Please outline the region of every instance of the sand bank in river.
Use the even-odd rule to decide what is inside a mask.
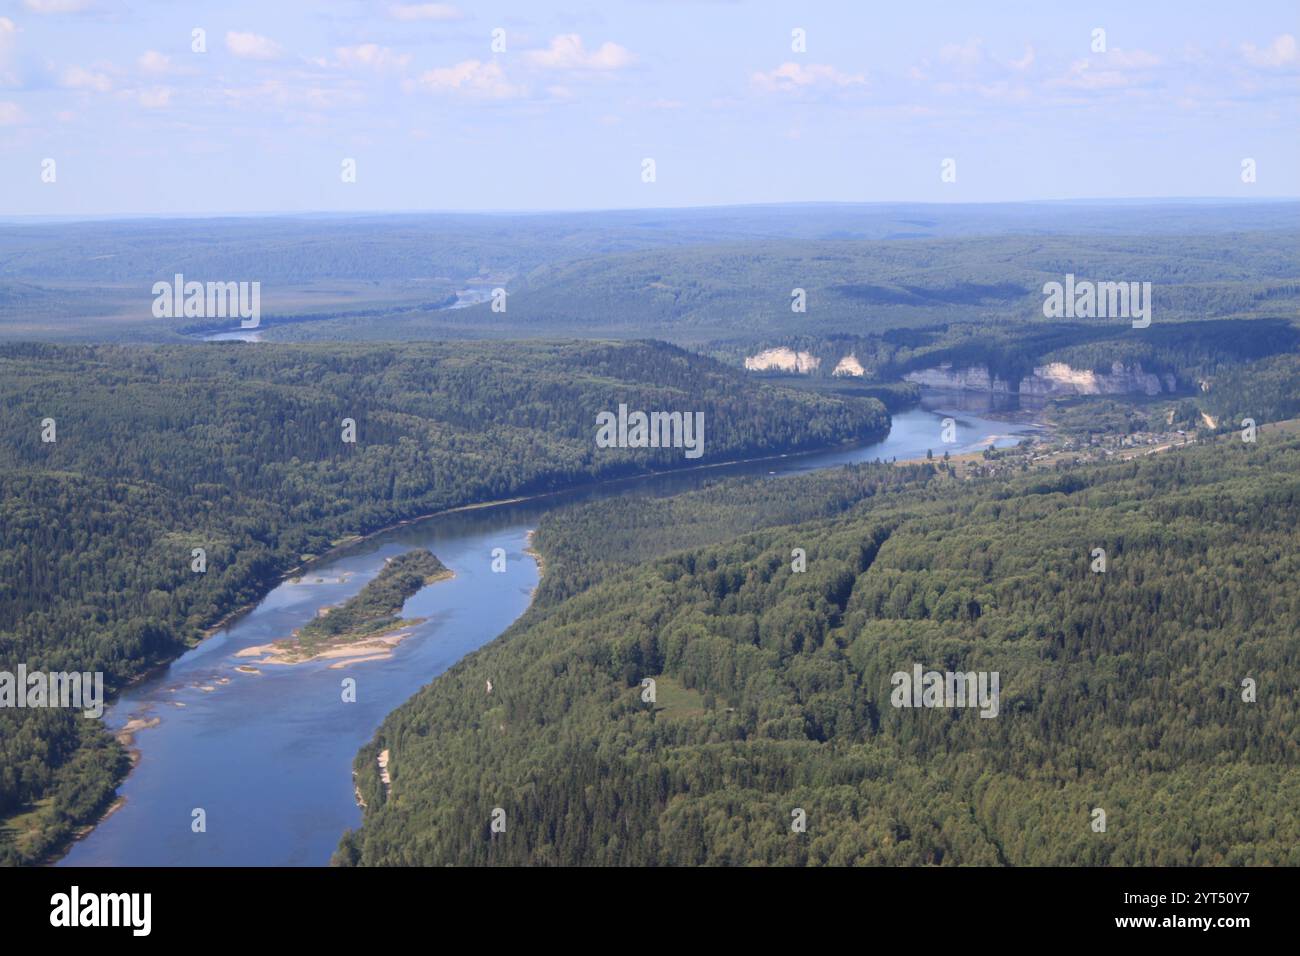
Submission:
[[[340,667],[359,662],[391,658],[393,648],[412,633],[410,626],[417,621],[403,621],[403,630],[349,642],[322,647],[319,651],[308,656],[302,656],[303,648],[295,641],[277,642],[249,647],[237,652],[234,656],[240,658],[258,658],[253,664],[264,665],[272,664],[285,665],[298,664],[322,660],[332,660],[340,662],[331,667]]]
[[[131,719],[116,735],[117,741],[128,748],[133,745],[136,732],[158,726],[161,722],[161,718],[155,717],[147,718],[137,717]]]

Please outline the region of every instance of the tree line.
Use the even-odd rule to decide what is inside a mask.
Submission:
[[[748,381],[742,373],[668,345],[642,342],[369,346],[250,346],[242,344],[151,348],[0,345],[0,669],[103,671],[113,689],[178,654],[228,613],[262,596],[285,572],[361,534],[440,509],[687,464],[679,449],[596,449],[595,415],[624,401],[633,407],[702,410],[707,419],[703,463],[881,436],[889,415],[873,400],[816,396]],[[0,861],[40,860],[109,801],[125,766],[123,751],[96,725],[60,712],[0,709],[0,821]]]
[[[806,478],[728,483],[667,501],[599,502],[545,519],[536,539],[547,565],[539,600],[504,636],[464,659],[391,715],[355,762],[367,809],[361,829],[344,835],[334,862],[365,865],[525,864],[654,865],[721,864],[1244,865],[1300,863],[1300,720],[1290,694],[1300,646],[1300,439],[1275,437],[1254,446],[1230,439],[1137,460],[1036,472],[1008,481],[958,480],[936,466],[857,466]],[[900,709],[891,704],[891,676],[918,663],[928,669],[1000,673],[1000,711],[992,720],[965,709]],[[375,754],[389,751],[390,793],[376,782]],[[1094,570],[1095,549],[1105,550],[1106,570]],[[505,831],[490,824],[500,808]]]

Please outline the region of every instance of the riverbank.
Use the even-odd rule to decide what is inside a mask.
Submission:
[[[189,645],[194,647],[227,627],[258,606],[268,593],[279,585],[305,575],[314,568],[344,556],[350,551],[382,535],[439,517],[542,500],[571,493],[637,482],[670,475],[689,474],[707,470],[815,456],[830,452],[872,446],[878,439],[829,445],[810,450],[722,461],[670,469],[646,471],[640,474],[582,482],[538,493],[466,504],[437,510],[385,525],[372,531],[352,536],[309,560],[284,572],[259,596],[222,615],[217,622],[205,628],[199,641]],[[154,668],[155,673],[171,662],[163,661]]]
[[[58,853],[42,861],[39,865],[44,866],[53,866],[66,855],[73,845],[89,836],[94,830],[121,809],[126,803],[126,797],[116,796],[108,806],[95,820],[80,827],[70,839],[68,848],[62,850]]]
[[[350,663],[359,663],[390,658],[394,648],[413,632],[413,627],[424,622],[423,617],[401,621],[391,632],[382,632],[370,637],[327,646],[306,656],[302,656],[302,648],[289,641],[282,641],[249,647],[236,652],[233,656],[237,658],[259,658],[250,662],[256,665],[282,665],[289,666],[327,660],[338,661],[330,667],[338,668]],[[254,667],[241,673],[259,673]]]
[[[573,483],[548,490],[456,505],[391,522],[360,535],[352,536],[264,581],[255,598],[222,614],[176,655],[157,661],[123,686],[111,699],[113,707],[124,706],[132,717],[139,713],[139,690],[157,680],[166,681],[178,658],[201,650],[216,635],[236,627],[277,588],[297,578],[308,578],[319,573],[329,564],[366,550],[379,538],[440,518],[491,513],[508,508],[527,508],[531,502],[547,508],[546,502],[568,495],[617,494],[623,489],[680,476],[685,484],[704,479],[695,476],[708,475],[736,467],[760,467],[759,463],[794,462],[819,455],[872,446],[880,436],[874,436],[861,441],[838,443],[807,451],[774,453],[644,472],[636,474]],[[276,679],[273,675],[287,671],[288,667],[257,663],[261,658],[244,657],[232,671],[227,663],[226,673],[235,678],[236,684],[247,687]],[[355,657],[337,657],[329,662],[330,669],[373,661],[376,667],[383,668],[395,652],[396,645],[369,647],[368,653]],[[110,803],[137,773],[139,768],[128,763],[126,772],[114,782],[114,788],[105,795]],[[43,858],[46,863],[64,859],[77,843],[69,840]],[[418,685],[402,696],[393,698],[384,713],[400,704]],[[174,723],[169,719],[163,727],[152,730],[150,735],[164,735]],[[265,645],[278,635],[268,634],[254,644]],[[195,704],[192,700],[189,711],[177,709],[177,715],[192,713]],[[504,631],[510,621],[504,621],[492,636]],[[129,693],[136,700],[123,704],[123,696]],[[133,798],[138,813],[145,802]],[[205,676],[201,684],[212,684],[212,678]],[[522,596],[530,601],[531,594],[526,590]],[[491,575],[492,580],[499,582],[502,576]],[[164,705],[178,706],[169,700]]]
[[[190,707],[151,732],[143,746],[147,756],[166,755],[166,763],[146,758],[124,786],[131,812],[116,817],[109,835],[84,841],[69,862],[74,865],[192,865],[221,858],[242,865],[284,865],[305,859],[325,861],[337,847],[337,834],[352,825],[356,805],[350,785],[342,802],[331,797],[331,767],[349,767],[371,728],[433,677],[506,630],[531,604],[541,572],[529,533],[546,513],[571,501],[675,493],[707,485],[719,477],[793,474],[921,454],[937,431],[943,413],[924,406],[893,417],[890,435],[881,440],[839,443],[805,452],[785,452],[590,481],[527,495],[461,505],[395,522],[361,536],[351,537],[281,574],[281,582],[322,575],[331,581],[332,602],[348,594],[337,583],[348,575],[370,575],[383,558],[366,559],[386,533],[403,547],[422,546],[446,558],[462,579],[450,604],[443,596],[417,601],[406,613],[439,621],[438,640],[425,639],[427,627],[390,656],[402,664],[376,659],[357,704],[321,711],[322,689],[338,684],[330,668],[318,667],[291,673],[288,667],[255,667],[251,655],[231,671],[235,649],[265,646],[300,626],[326,602],[312,591],[288,590],[270,602],[271,613],[261,614],[265,598],[238,610],[260,612],[240,622],[232,611],[220,645],[205,652],[198,641],[181,666],[117,706],[136,716],[147,704],[172,703],[170,684],[183,680]],[[258,839],[235,841],[225,850],[156,841],[147,821],[196,786],[204,786],[214,807],[227,800],[222,813],[248,815],[247,794],[230,788],[216,768],[226,765],[237,754],[242,771],[272,780],[257,816]],[[498,547],[535,560],[510,562],[504,575],[493,570],[488,556]],[[213,697],[198,691],[223,669],[235,682],[217,694],[219,706],[206,703]],[[1004,423],[970,416],[971,435],[1008,435]],[[299,820],[310,811],[313,827],[285,826],[286,813]],[[283,608],[299,608],[287,623]],[[389,657],[389,648],[377,647],[373,652]],[[351,666],[352,659],[328,662]]]
[[[542,555],[536,548],[534,544],[536,529],[533,529],[527,532],[526,539],[527,545],[524,550],[524,553],[531,557],[535,562],[538,572],[538,584],[531,589],[530,596],[530,606],[532,600],[540,586],[542,574],[544,573],[544,564]]]

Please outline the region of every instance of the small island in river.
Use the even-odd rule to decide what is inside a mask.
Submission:
[[[356,595],[340,605],[322,609],[317,617],[284,640],[247,648],[236,653],[236,657],[259,657],[258,664],[292,664],[321,659],[338,658],[342,667],[345,663],[387,658],[392,648],[410,633],[410,628],[423,619],[403,619],[399,615],[406,600],[425,586],[453,576],[453,572],[428,550],[417,549],[388,560],[377,576]],[[240,666],[246,673],[254,670]]]

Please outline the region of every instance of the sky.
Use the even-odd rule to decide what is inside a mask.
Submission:
[[[642,0],[397,3],[362,0],[0,0],[0,215],[103,216],[335,211],[528,210],[667,207],[779,202],[965,202],[1134,197],[1300,198],[1300,3],[1295,0],[1140,2],[951,2]]]

